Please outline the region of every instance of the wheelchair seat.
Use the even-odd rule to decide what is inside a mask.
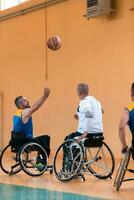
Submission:
[[[88,133],[87,138],[84,142],[84,146],[87,147],[101,147],[103,144],[104,136],[103,138],[103,133],[99,133],[95,134],[89,134]]]

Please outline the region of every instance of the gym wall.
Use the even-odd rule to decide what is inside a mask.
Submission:
[[[33,115],[34,131],[35,136],[45,133],[50,135],[52,139],[51,142],[52,153],[57,148],[67,134],[76,130],[77,122],[73,119],[79,100],[76,93],[76,87],[78,83],[85,82],[89,84],[90,88],[90,94],[96,97],[102,103],[104,110],[104,133],[105,139],[117,157],[120,156],[120,143],[118,137],[118,127],[119,121],[123,108],[131,101],[130,96],[130,88],[131,84],[134,80],[134,63],[133,59],[134,45],[134,41],[133,37],[134,31],[134,12],[129,10],[134,5],[133,1],[117,0],[117,11],[109,16],[88,20],[82,16],[86,13],[86,1],[78,0],[69,0],[64,2],[34,12],[7,20],[0,23],[0,91],[3,92],[3,117],[3,122],[2,127],[3,141],[3,145],[7,144],[9,140],[12,127],[12,116],[16,109],[14,105],[14,100],[16,96],[23,95],[28,98],[31,104],[42,95],[44,87],[49,87],[52,93],[42,108]],[[62,40],[62,46],[60,50],[56,51],[52,51],[46,48],[46,38],[57,34]],[[130,133],[127,129],[127,139],[130,143]],[[47,80],[46,77],[46,67],[47,69]]]

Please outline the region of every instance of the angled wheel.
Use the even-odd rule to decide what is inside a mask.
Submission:
[[[7,145],[3,150],[0,157],[0,166],[1,168],[6,174],[13,175],[21,171],[22,168],[21,167],[19,163],[19,161],[17,157],[17,153],[13,150],[15,149],[12,149],[11,145]]]
[[[113,186],[116,187],[117,181],[119,175],[120,169],[121,171],[122,164],[125,154],[123,154],[119,164],[117,167],[116,176],[115,177]]]
[[[47,167],[47,165],[48,159],[47,154],[44,148],[40,145],[36,143],[30,143],[32,142],[25,144],[21,149],[19,153],[19,161],[22,168],[24,172],[28,174],[29,175],[34,176],[38,176],[42,174],[46,171]]]
[[[55,156],[54,157],[54,163],[53,165],[55,174],[58,180],[59,179],[61,181],[68,181],[74,178],[79,175],[83,162],[83,149],[81,145],[79,144],[74,140],[70,139],[71,140],[67,140],[62,144],[60,146],[56,152]]]
[[[112,152],[108,146],[104,141],[101,147],[92,147],[86,148],[86,156],[85,154],[87,166],[88,170],[98,178],[102,179],[106,179],[112,176],[114,170],[115,164],[114,157]]]
[[[122,158],[118,169],[116,175],[114,183],[114,187],[115,186],[117,191],[119,191],[120,188],[122,183],[125,176],[125,174],[127,170],[128,165],[130,158],[131,153],[131,149],[129,148],[125,154],[124,154]]]

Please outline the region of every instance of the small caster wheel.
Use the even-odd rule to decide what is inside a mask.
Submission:
[[[82,180],[85,181],[85,177],[83,175]]]

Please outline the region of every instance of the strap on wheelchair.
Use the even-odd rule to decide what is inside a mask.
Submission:
[[[87,138],[90,139],[103,140],[104,139],[103,134],[104,133],[88,133]]]

